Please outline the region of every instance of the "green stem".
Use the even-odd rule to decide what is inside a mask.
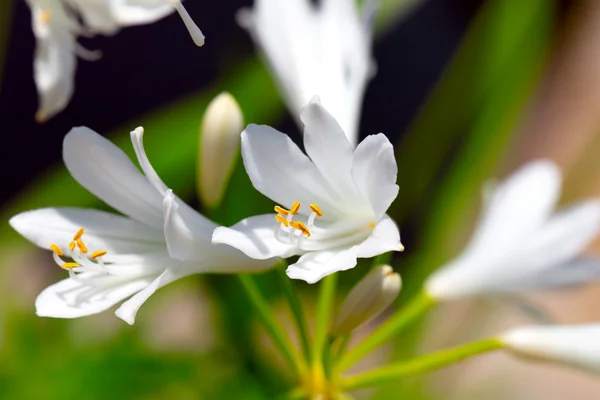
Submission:
[[[293,347],[289,341],[285,333],[274,318],[266,300],[265,300],[252,276],[245,274],[239,274],[238,276],[241,283],[249,298],[252,302],[260,319],[274,343],[297,374],[302,374],[302,365]]]
[[[436,304],[436,301],[425,292],[421,292],[421,294],[414,297],[410,303],[400,311],[396,313],[362,342],[352,349],[341,358],[335,369],[340,372],[346,369],[367,354],[387,341],[391,339],[414,321],[429,309]]]
[[[342,381],[341,386],[345,391],[349,391],[378,385],[386,381],[423,373],[438,369],[461,361],[467,358],[477,355],[501,349],[505,346],[502,341],[498,339],[493,338],[475,342],[435,353],[419,357],[409,361],[390,365],[365,373],[353,376]]]
[[[284,261],[281,261],[276,267],[277,274],[280,279],[284,294],[288,302],[289,306],[294,318],[300,339],[304,355],[307,362],[310,363],[310,346],[306,320],[302,305],[297,293],[293,285],[293,281],[286,276],[285,272],[285,268],[288,264]]]
[[[317,309],[311,358],[315,374],[319,375],[323,374],[323,363],[324,353],[328,338],[329,322],[334,301],[337,279],[337,274],[332,274],[322,279],[321,288]]]

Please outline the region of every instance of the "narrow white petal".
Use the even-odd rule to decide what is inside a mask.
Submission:
[[[351,169],[354,151],[350,143],[336,120],[321,104],[319,98],[315,97],[302,109],[300,117],[304,125],[304,144],[306,152],[319,171],[325,178],[333,189],[337,191],[340,196],[347,197],[356,197],[356,189],[351,176]]]
[[[376,217],[378,220],[385,213],[398,194],[399,188],[396,183],[397,175],[397,165],[395,160],[393,147],[385,135],[381,134],[368,136],[359,144],[354,153],[351,172],[354,182],[360,191],[370,202]]]
[[[386,252],[395,251],[403,251],[404,247],[400,241],[400,232],[395,222],[389,217],[389,216],[384,215],[382,219],[378,222],[371,235],[363,242],[357,246],[357,257],[362,258],[370,258]]]
[[[550,161],[543,160],[530,163],[521,168],[497,186],[482,217],[467,251],[475,252],[492,257],[502,255],[506,249],[521,241],[526,237],[536,231],[549,216],[558,199],[561,183],[561,175],[556,165]]]
[[[518,355],[547,361],[557,362],[596,373],[600,373],[600,327],[599,323],[592,325],[564,326],[536,326],[517,328],[510,331],[503,335],[502,339],[508,348]]]
[[[112,18],[121,26],[129,26],[147,24],[155,22],[174,12],[176,10],[168,0],[111,0],[110,5]],[[106,2],[106,0],[100,0],[98,1]]]
[[[117,210],[147,225],[163,228],[162,197],[133,164],[126,154],[108,140],[88,128],[80,127],[71,130],[66,136],[63,143],[63,158],[69,172],[82,186]]]
[[[296,201],[300,201],[306,207],[311,203],[317,203],[325,215],[336,215],[340,213],[335,205],[336,203],[330,193],[329,185],[311,161],[291,140],[288,136],[267,126],[250,124],[242,134],[242,154],[245,168],[255,188],[260,192],[282,206],[288,208]]]
[[[146,178],[161,195],[164,195],[168,188],[158,175],[152,166],[146,154],[143,142],[144,131],[143,127],[139,127],[130,133],[131,140],[139,163]]]
[[[287,275],[292,279],[301,279],[311,284],[317,282],[324,277],[336,272],[350,269],[356,266],[357,262],[357,250],[355,246],[351,248],[339,249],[335,250],[314,252],[308,253],[302,256],[296,263],[289,266],[286,271]]]
[[[596,282],[600,280],[600,260],[595,258],[585,258],[583,257],[574,259],[564,263],[554,265],[550,268],[544,269],[525,278],[520,279],[505,287],[505,291],[516,291],[554,289],[567,288],[588,283]]]
[[[38,246],[47,249],[52,244],[56,244],[65,252],[75,233],[81,228],[86,229],[84,238],[91,248],[96,243],[100,244],[110,251],[109,258],[113,253],[122,254],[133,254],[161,250],[164,246],[164,238],[161,230],[151,228],[134,220],[114,214],[96,210],[92,210],[69,208],[47,208],[23,212],[11,218],[9,223],[20,234]]]
[[[139,309],[152,294],[162,287],[172,282],[185,276],[189,275],[189,271],[183,269],[180,265],[167,269],[143,289],[136,294],[130,299],[122,304],[115,312],[115,315],[131,325],[134,324],[136,315]]]
[[[294,246],[282,243],[275,237],[274,232],[276,224],[272,214],[266,214],[247,218],[229,228],[225,227],[219,227],[215,229],[212,238],[212,243],[219,243],[228,245],[238,249],[251,258],[260,259],[269,259],[273,257],[277,257],[286,258],[296,254],[298,250]]]
[[[35,305],[37,315],[46,317],[63,318],[75,318],[100,313],[126,298],[143,289],[152,282],[153,277],[147,277],[125,280],[119,277],[114,277],[111,282],[103,282],[103,286],[96,286],[86,285],[69,278],[48,287],[37,297]]]
[[[171,190],[167,190],[163,200],[164,216],[164,233],[170,255],[174,258],[182,261],[197,260],[201,260],[207,257],[207,253],[212,252],[212,247],[211,240],[213,231],[217,225],[213,223],[190,208],[185,204],[175,197]]]

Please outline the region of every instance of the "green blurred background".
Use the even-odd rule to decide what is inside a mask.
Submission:
[[[135,326],[129,327],[110,312],[75,320],[58,320],[35,317],[34,300],[41,289],[65,275],[52,262],[48,253],[35,248],[12,231],[6,222],[13,214],[36,207],[67,206],[107,208],[73,181],[60,161],[60,141],[70,127],[85,124],[110,137],[131,156],[128,131],[143,124],[148,155],[165,182],[190,203],[201,209],[195,195],[198,129],[205,105],[223,89],[233,93],[244,111],[246,122],[269,123],[298,138],[298,134],[251,42],[233,20],[234,11],[251,1],[207,2],[188,0],[188,9],[207,35],[207,46],[196,50],[174,16],[151,26],[127,29],[114,37],[84,43],[103,49],[104,61],[81,65],[77,80],[77,93],[67,111],[45,125],[34,124],[35,100],[31,69],[33,45],[28,9],[22,0],[4,0],[0,5],[0,69],[4,71],[0,96],[0,129],[4,141],[2,162],[5,174],[0,245],[0,399],[254,399],[275,398],[288,388],[290,378],[250,309],[236,279],[223,276],[192,277],[163,288],[142,307]],[[392,260],[403,278],[404,288],[398,306],[418,290],[426,275],[454,255],[465,241],[479,208],[481,187],[489,177],[501,177],[527,160],[550,156],[565,169],[565,201],[599,193],[600,61],[600,2],[592,0],[568,1],[540,0],[381,0],[375,50],[379,71],[367,92],[361,126],[361,136],[382,131],[395,141],[401,191],[390,212],[400,226],[407,251]],[[356,394],[357,398],[405,399],[598,399],[600,384],[585,375],[546,366],[524,366],[500,354],[470,361],[427,377],[415,378]],[[527,319],[507,307],[493,303],[472,302],[444,306],[388,347],[365,360],[357,370],[475,338]],[[211,216],[225,226],[270,208],[271,202],[253,190],[239,162],[222,205]],[[575,322],[600,318],[598,288],[587,288],[576,293],[534,296],[560,321]],[[276,278],[270,273],[258,277],[278,319],[294,333]],[[340,296],[366,272],[367,262],[341,276]],[[317,287],[295,282],[311,317]],[[356,331],[355,340],[365,336],[377,322]]]

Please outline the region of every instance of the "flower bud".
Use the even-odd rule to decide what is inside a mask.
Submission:
[[[393,270],[388,264],[374,269],[365,276],[350,292],[342,305],[337,317],[332,333],[335,336],[345,335],[364,323],[376,317],[394,301],[400,292],[401,286],[401,279],[399,274],[393,272]]]
[[[596,373],[600,373],[600,324],[588,324],[590,325],[566,326],[535,326],[516,328],[502,335],[501,339],[507,349],[516,355],[528,358],[559,363]]]
[[[235,99],[231,94],[224,92],[213,99],[207,108],[202,122],[200,134],[200,159],[198,165],[198,185],[199,197],[205,206],[211,208],[216,206],[220,203],[234,168],[240,145],[240,136],[243,129],[243,117],[241,109]]]

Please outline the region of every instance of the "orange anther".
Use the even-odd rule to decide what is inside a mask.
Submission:
[[[310,207],[309,205],[311,211],[315,213],[318,217],[321,217],[323,214],[321,210],[316,204],[312,203],[311,202]]]
[[[50,11],[46,10],[42,10],[40,14],[40,19],[43,24],[47,24],[51,19],[52,15]]]
[[[69,248],[72,252],[73,251],[76,245],[74,241],[71,241],[69,244]]]
[[[291,221],[290,224],[292,227],[296,229],[301,231],[306,237],[310,237],[310,231],[303,222]]]
[[[84,228],[82,228],[74,235],[73,240],[76,241],[81,238],[84,233]]]
[[[55,252],[58,256],[63,256],[63,253],[61,249],[55,244],[51,244],[50,247],[51,250]]]
[[[76,268],[80,266],[78,263],[74,262],[68,262],[63,264],[62,264],[61,268],[65,269],[69,269]]]
[[[286,216],[289,214],[289,211],[286,209],[282,207],[276,205],[274,208],[275,212],[277,212],[279,214]]]
[[[291,214],[294,215],[299,211],[301,204],[301,203],[297,201],[293,203],[291,208],[290,211]]]
[[[93,252],[90,257],[93,259],[95,259],[103,256],[107,254],[107,251],[105,250],[101,250],[99,251]]]
[[[87,247],[85,245],[81,239],[76,239],[76,241],[75,241],[77,246],[81,252],[82,253],[87,253],[88,251]]]
[[[275,220],[287,227],[289,226],[289,224],[287,220],[279,215],[276,215],[275,218]]]

